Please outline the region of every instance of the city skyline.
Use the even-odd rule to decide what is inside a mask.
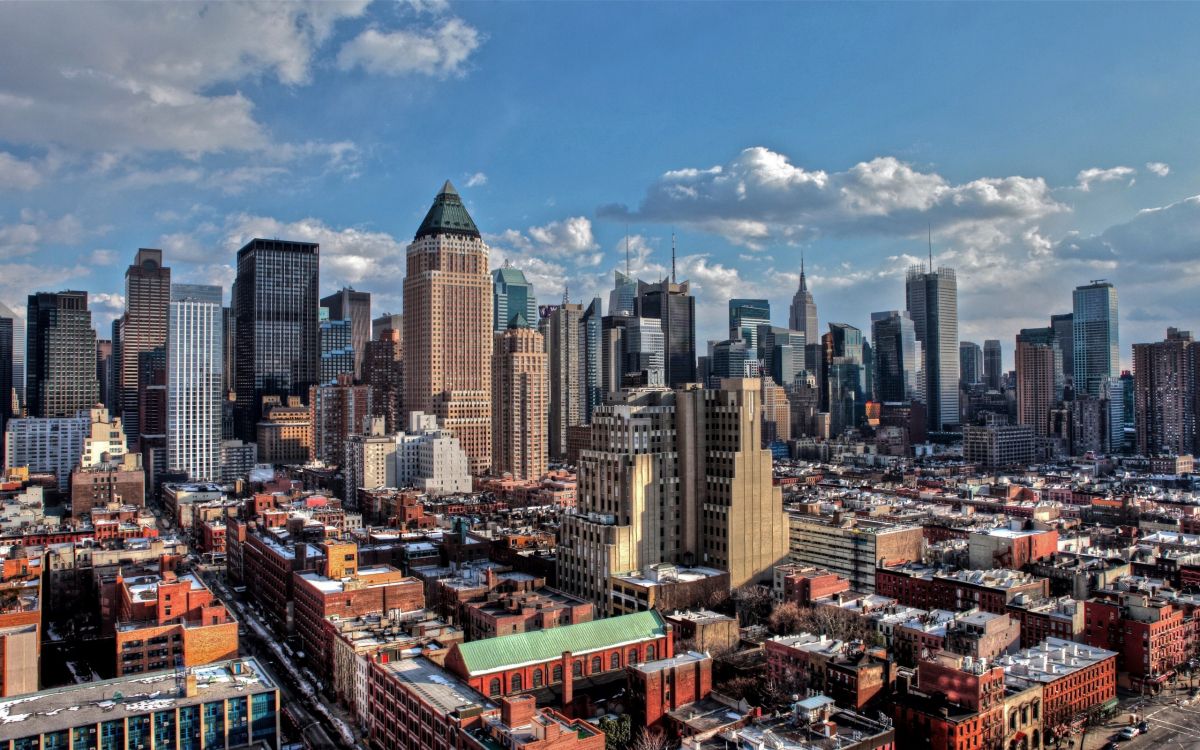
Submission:
[[[347,285],[373,294],[376,312],[400,311],[403,252],[432,185],[451,178],[487,236],[493,269],[510,260],[529,275],[539,299],[606,297],[614,269],[624,269],[627,230],[634,274],[651,283],[670,275],[670,233],[678,233],[678,280],[692,282],[699,345],[722,336],[725,299],[762,296],[784,312],[797,288],[800,250],[805,250],[808,284],[823,319],[868,328],[870,312],[903,307],[899,281],[933,235],[933,263],[956,269],[960,280],[960,338],[1002,340],[1009,370],[1015,332],[1070,309],[1069,289],[1105,277],[1121,289],[1121,368],[1129,367],[1132,342],[1157,340],[1168,325],[1188,326],[1198,310],[1182,281],[1197,238],[1196,163],[1177,134],[1190,131],[1197,115],[1186,103],[1194,77],[1172,72],[1167,86],[1150,85],[1198,12],[1184,5],[1151,16],[1128,9],[1081,9],[1094,33],[1082,40],[1061,32],[1079,19],[1059,8],[917,6],[871,12],[816,6],[766,6],[752,23],[731,7],[695,7],[693,37],[655,49],[635,44],[675,22],[661,5],[629,10],[638,23],[598,6],[552,7],[539,14],[476,4],[390,8],[377,4],[279,8],[275,50],[261,52],[253,35],[232,31],[249,11],[232,4],[208,15],[156,6],[137,17],[100,18],[54,5],[7,6],[0,13],[27,31],[4,56],[36,46],[46,68],[4,65],[0,88],[23,105],[0,133],[0,301],[18,310],[28,289],[88,288],[101,336],[123,306],[120,274],[134,248],[159,247],[181,283],[220,283],[229,295],[235,251],[255,235],[321,243],[325,256],[322,295]],[[831,32],[799,51],[782,44],[746,44],[748,59],[703,58],[698,47],[721,36],[736,47],[769,26],[772,36],[819,25]],[[1021,64],[995,70],[984,64],[1033,15],[1039,28]],[[133,45],[128,36],[149,24],[195,30],[176,45]],[[594,57],[646,76],[621,89],[585,76]],[[527,34],[554,39],[522,83],[511,83]],[[949,114],[940,105],[975,75],[995,94]],[[916,75],[899,84],[869,73],[882,59],[912,59]],[[466,109],[494,114],[488,137],[472,140],[456,121]],[[716,136],[688,124],[725,112],[730,99],[742,108]],[[80,98],[71,70],[138,85],[94,88]],[[880,36],[879,49],[849,55],[835,46],[848,35]],[[70,125],[32,126],[66,100],[74,107]],[[796,73],[770,85],[744,74],[767,66]],[[593,49],[571,44],[581,22],[603,34]],[[1115,62],[1101,52],[1118,43],[1162,55],[1130,54]],[[923,60],[962,59],[963,72],[931,71]],[[139,113],[154,129],[127,127],[113,108]],[[189,104],[171,110],[145,90],[166,91]],[[574,76],[598,87],[593,102],[565,82]],[[392,126],[434,102],[441,110],[433,117]],[[666,148],[643,135],[666,128],[676,134]],[[963,31],[910,40],[912,28]],[[114,46],[139,47],[133,60],[106,54]],[[582,154],[572,139],[600,132]],[[204,74],[181,72],[180,60],[198,63]],[[901,118],[866,118],[875,111],[900,112]],[[622,47],[642,53],[614,64]]]

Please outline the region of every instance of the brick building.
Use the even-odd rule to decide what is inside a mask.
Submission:
[[[370,750],[456,750],[461,747],[462,733],[482,729],[486,719],[499,713],[496,705],[427,659],[421,657],[393,660],[383,654],[370,663],[368,695],[368,739]]]
[[[691,649],[717,655],[733,650],[740,640],[738,622],[736,618],[708,610],[695,610],[667,613],[663,614],[665,620],[675,628],[675,641],[677,645],[687,643]]]
[[[110,504],[145,506],[145,474],[141,462],[141,455],[137,453],[125,453],[111,461],[87,467],[76,468],[70,475],[71,517],[77,519],[90,513],[93,508],[103,508]]]
[[[1043,726],[1046,735],[1062,736],[1073,723],[1078,721],[1089,712],[1116,705],[1116,652],[1050,637],[1041,645],[1002,657],[996,662],[1005,669],[1006,683],[1011,687],[1021,688],[1040,683],[1043,689]]]
[[[969,568],[978,569],[1005,568],[1019,570],[1029,563],[1052,557],[1057,550],[1058,534],[1057,530],[1037,528],[1031,521],[1013,520],[1008,527],[1001,527],[971,533],[968,538]]]
[[[463,624],[468,641],[588,622],[593,619],[593,605],[550,589],[543,588],[534,591],[493,592],[488,594],[486,601],[466,603]]]
[[[291,535],[281,529],[248,527],[242,541],[240,526],[237,534],[232,536],[227,533],[227,553],[231,559],[240,560],[241,580],[246,587],[248,597],[258,602],[267,616],[278,629],[286,630],[290,627],[294,586],[294,573],[316,570],[323,557],[320,549],[312,544],[292,540]]]
[[[842,576],[822,568],[790,563],[774,567],[773,594],[777,601],[790,601],[802,606],[809,606],[814,601],[850,590],[850,582]]]
[[[538,709],[534,696],[522,695],[500,698],[500,715],[486,718],[481,727],[475,727],[461,733],[463,750],[495,750],[502,747],[511,750],[603,750],[606,745],[605,735],[594,725],[581,719],[570,719],[551,708]]]
[[[916,684],[894,698],[891,709],[897,733],[909,738],[907,747],[947,750],[970,750],[999,747],[1004,734],[1005,673],[1002,668],[982,661],[943,652],[918,664]]]
[[[1085,602],[1085,640],[1090,645],[1118,652],[1117,667],[1124,687],[1158,691],[1177,667],[1196,655],[1197,637],[1195,622],[1173,603],[1144,592],[1113,592],[1110,598],[1095,598]]]
[[[0,696],[9,696],[38,689],[42,611],[42,559],[30,558],[18,547],[11,551],[0,567],[0,682]]]
[[[876,594],[893,598],[903,604],[924,609],[944,609],[958,611],[974,607],[996,614],[1005,614],[1009,603],[1022,595],[1040,600],[1049,596],[1049,583],[1047,579],[1008,569],[980,570],[944,570],[920,564],[907,564],[898,566],[882,567],[876,573]]]
[[[649,565],[641,574],[613,576],[610,580],[610,609],[612,614],[616,615],[656,609],[661,612],[677,609],[686,609],[707,604],[715,593],[730,591],[730,577],[727,571],[706,567],[693,567],[664,563]]]
[[[790,692],[802,692],[806,689],[820,691],[830,696],[841,706],[855,710],[874,704],[891,692],[897,674],[896,666],[884,649],[865,648],[862,644],[854,644],[832,639],[824,634],[801,633],[797,635],[773,637],[763,643],[767,659],[767,675]]]
[[[490,697],[518,694],[544,687],[556,688],[561,691],[563,706],[572,705],[574,680],[586,677],[591,679],[620,676],[627,665],[674,656],[674,629],[656,612],[650,611],[567,626],[459,644],[452,648],[446,660],[446,667],[474,689]]]
[[[626,667],[629,697],[635,727],[660,728],[664,723],[668,713],[706,698],[712,691],[712,658],[706,654],[695,652],[687,652],[670,658],[630,665]]]
[[[176,576],[171,570],[162,570],[159,574],[117,578],[118,606],[115,627],[115,674],[121,676],[174,668],[177,664],[188,667],[207,664],[236,657],[238,652],[238,625],[226,608],[195,575]]]
[[[1008,615],[1018,621],[1021,631],[1021,648],[1029,648],[1038,644],[1051,637],[1074,641],[1084,642],[1085,622],[1085,608],[1083,603],[1069,596],[1054,598],[1044,598],[1028,597],[1022,595],[1014,598],[1006,607]]]

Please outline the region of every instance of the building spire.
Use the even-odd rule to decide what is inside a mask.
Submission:
[[[629,228],[627,224],[626,228],[625,245],[625,254],[626,276],[628,277],[630,273],[630,245]]]
[[[671,282],[672,284],[676,283],[676,240],[675,233],[672,231],[672,242],[671,265]]]
[[[566,306],[569,302],[569,286],[564,283],[563,301],[563,305]]]
[[[928,234],[929,270],[930,273],[933,273],[932,258],[931,226],[931,221],[927,227]]]

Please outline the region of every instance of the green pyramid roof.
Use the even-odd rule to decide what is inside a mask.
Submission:
[[[459,195],[451,183],[447,180],[417,231],[414,239],[442,234],[455,234],[471,237],[480,238],[481,234],[465,208]]]

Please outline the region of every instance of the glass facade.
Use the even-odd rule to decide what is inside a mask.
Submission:
[[[906,283],[906,299],[908,312],[913,321],[917,341],[922,344],[925,360],[923,369],[924,375],[928,425],[931,430],[940,431],[959,424],[959,346],[957,308],[957,285],[955,272],[948,267],[926,272],[922,266],[913,266],[908,273]]]
[[[677,284],[665,280],[656,284],[638,283],[638,315],[644,318],[658,318],[664,336],[665,358],[665,379],[668,386],[673,387],[696,381],[695,317],[695,298],[691,295],[689,283]]]
[[[1104,396],[1104,384],[1108,379],[1119,377],[1119,349],[1117,297],[1115,287],[1109,282],[1096,282],[1089,285],[1077,287],[1073,294],[1073,362],[1075,391],[1099,397]]]
[[[222,433],[222,393],[224,332],[222,306],[222,289],[217,286],[193,285],[173,285],[169,310],[167,353],[167,453],[169,468],[174,471],[184,471],[192,481],[215,481],[220,479],[220,444]]]
[[[735,298],[729,300],[728,306],[729,312],[729,323],[730,339],[742,339],[747,343],[751,356],[756,359],[762,359],[762,354],[759,349],[758,332],[759,325],[770,325],[770,305],[768,300],[762,299],[749,299]]]
[[[872,313],[872,335],[874,359],[875,395],[878,400],[887,403],[909,403],[917,397],[917,349],[915,331],[912,320],[906,311],[887,311]]]

